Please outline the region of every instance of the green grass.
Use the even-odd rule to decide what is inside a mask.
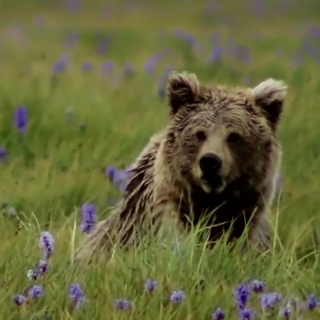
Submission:
[[[266,15],[253,17],[251,1],[222,1],[214,12],[205,11],[206,1],[151,1],[138,1],[130,10],[127,2],[110,1],[109,5],[96,0],[77,13],[68,12],[62,4],[53,5],[50,1],[41,2],[1,1],[0,9],[0,143],[10,151],[7,163],[0,165],[0,201],[6,201],[17,210],[17,218],[10,218],[4,213],[0,218],[0,260],[0,319],[44,319],[46,309],[53,319],[209,319],[213,309],[219,306],[228,312],[228,319],[238,319],[233,293],[238,284],[257,278],[266,282],[268,290],[282,292],[285,302],[292,296],[304,300],[311,292],[320,295],[319,245],[320,241],[319,218],[320,199],[319,186],[320,158],[319,153],[320,115],[319,109],[320,89],[319,60],[313,59],[306,48],[301,55],[303,63],[298,65],[292,62],[305,41],[308,28],[317,23],[320,6],[316,1],[292,1],[288,9],[280,11],[278,1],[270,1]],[[106,178],[103,171],[107,165],[114,165],[123,168],[133,161],[150,136],[165,126],[168,118],[167,102],[158,96],[158,81],[169,64],[175,69],[196,72],[200,81],[233,85],[255,85],[269,77],[281,78],[289,84],[289,91],[279,135],[284,153],[282,168],[284,182],[281,196],[273,207],[272,214],[276,234],[274,251],[259,257],[236,250],[230,251],[223,242],[211,251],[195,248],[191,237],[178,255],[171,252],[171,239],[132,251],[117,253],[111,261],[76,269],[70,263],[74,250],[83,237],[79,229],[81,204],[93,201],[99,210],[99,220],[108,215],[108,198],[121,196],[119,192]],[[42,257],[37,241],[42,230],[49,230],[55,237],[55,252],[50,262],[50,272],[38,282],[45,287],[45,296],[19,309],[12,303],[14,293],[22,293],[29,284],[26,274]],[[224,47],[231,40],[249,47],[252,61],[247,64],[224,54],[222,64],[207,64],[213,46],[209,39],[214,31],[219,33]],[[73,313],[66,293],[71,282],[80,282],[90,302],[83,309]],[[24,103],[29,111],[30,123],[27,133],[23,138],[14,126],[14,109]],[[172,49],[157,65],[155,75],[145,74],[144,63],[154,54],[165,49]],[[194,34],[198,44],[192,50],[172,35],[176,27]],[[52,65],[64,54],[68,54],[72,60],[63,74],[52,77]],[[113,300],[122,297],[135,301],[132,312],[121,312],[114,309]],[[112,42],[106,54],[98,55],[96,50],[99,33],[111,36]],[[171,290],[182,289],[188,295],[179,307],[166,302]],[[159,281],[159,289],[151,296],[143,292],[144,281],[150,277]],[[61,40],[73,30],[79,31],[80,40],[72,49]],[[115,62],[114,75],[102,76],[101,65],[109,59]],[[125,62],[133,63],[135,72],[132,78],[120,79]],[[93,71],[85,74],[80,70],[84,61],[93,62]],[[253,296],[249,305],[261,313],[258,297]],[[66,110],[71,107],[74,111],[72,122],[66,123]],[[319,313],[306,312],[303,319],[319,319]],[[35,21],[38,16],[45,18],[45,26],[39,27]],[[206,284],[202,291],[196,288],[202,278]],[[110,16],[102,16],[107,6]],[[260,319],[267,319],[266,315],[260,314]],[[319,40],[315,44],[320,51]],[[269,318],[276,319],[277,313]]]

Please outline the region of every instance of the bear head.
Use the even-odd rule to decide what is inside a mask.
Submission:
[[[287,88],[283,82],[272,79],[268,79],[253,88],[240,88],[206,85],[200,84],[195,74],[185,73],[172,73],[168,79],[168,99],[170,110],[170,121],[166,133],[164,144],[164,161],[169,170],[171,175],[177,177],[186,184],[200,188],[206,193],[220,193],[230,186],[240,182],[244,186],[248,184],[259,185],[266,175],[271,162],[278,152],[276,133],[282,111]]]

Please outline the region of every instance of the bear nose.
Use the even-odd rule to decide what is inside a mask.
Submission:
[[[200,167],[203,172],[217,171],[221,168],[222,164],[222,161],[220,157],[213,153],[207,153],[203,155],[200,160]]]

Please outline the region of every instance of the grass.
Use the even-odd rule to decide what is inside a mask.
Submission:
[[[210,319],[213,310],[219,306],[226,311],[228,319],[239,319],[233,294],[238,285],[254,279],[265,280],[268,290],[283,293],[283,306],[292,297],[306,299],[309,294],[320,295],[319,276],[319,211],[320,203],[318,174],[320,170],[319,151],[320,115],[318,111],[320,76],[317,70],[320,59],[319,35],[308,36],[309,28],[317,24],[320,5],[315,1],[270,1],[262,11],[255,12],[252,1],[235,2],[231,0],[216,2],[219,6],[211,8],[206,1],[148,1],[106,2],[96,0],[76,12],[69,12],[63,2],[17,1],[0,1],[0,142],[9,152],[8,160],[0,165],[0,199],[16,210],[17,216],[9,217],[4,209],[0,219],[0,249],[1,265],[0,308],[1,319],[46,319],[46,312],[53,319]],[[104,173],[105,166],[114,165],[123,168],[132,162],[151,135],[165,126],[168,118],[167,102],[158,93],[160,80],[169,64],[175,69],[196,72],[200,80],[206,82],[254,86],[269,76],[285,80],[290,87],[279,136],[283,146],[284,156],[282,166],[284,181],[281,193],[272,210],[273,223],[276,231],[275,248],[271,253],[258,257],[236,250],[230,251],[222,241],[212,252],[196,248],[191,235],[179,252],[172,252],[170,239],[162,243],[156,241],[148,247],[143,246],[135,251],[117,253],[111,261],[76,270],[70,262],[75,248],[84,236],[79,229],[81,204],[88,202],[96,203],[101,220],[108,214],[108,199],[121,197],[120,193],[107,179]],[[29,284],[27,273],[43,256],[38,246],[40,231],[50,231],[55,239],[55,250],[48,274],[37,282],[46,288],[43,297],[19,308],[11,299],[15,293],[22,293]],[[69,284],[80,283],[89,301],[82,310],[73,310],[67,295]],[[26,135],[21,135],[14,125],[14,111],[21,104],[28,108],[30,122]],[[211,36],[218,33],[223,48],[222,61],[208,63],[214,43]],[[167,53],[155,66],[153,74],[145,73],[144,65],[151,56],[166,49]],[[279,309],[270,315],[262,313],[258,296],[252,295],[249,306],[260,312],[259,319],[277,319]],[[126,297],[135,303],[131,312],[115,310],[113,300]],[[173,34],[176,27],[191,33],[197,43],[190,46]],[[179,306],[167,302],[171,291],[183,289],[187,297]],[[53,65],[64,55],[71,57],[66,69],[62,74],[53,74]],[[144,292],[143,285],[147,278],[158,280],[159,288],[151,295]],[[112,40],[105,54],[96,51],[102,36]],[[244,61],[231,50],[233,44],[242,44],[245,49]],[[114,62],[113,72],[102,75],[102,64],[110,60]],[[303,319],[319,319],[319,312],[305,311]],[[133,76],[123,76],[124,65],[132,62]],[[80,65],[89,60],[93,65],[91,72],[83,73]],[[202,291],[198,288],[201,279],[205,285]],[[298,315],[292,315],[289,319],[298,319]],[[74,111],[68,116],[68,107]],[[76,30],[80,39],[72,34]]]

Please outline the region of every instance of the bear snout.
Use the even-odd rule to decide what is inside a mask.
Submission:
[[[199,163],[200,167],[204,174],[205,175],[209,175],[213,173],[216,173],[221,169],[222,165],[222,159],[217,155],[213,153],[205,153],[200,159]]]

